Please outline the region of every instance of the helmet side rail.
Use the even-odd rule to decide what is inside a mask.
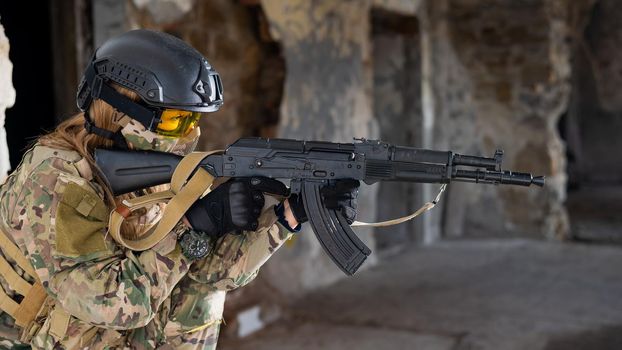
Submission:
[[[302,196],[313,231],[324,249],[337,266],[348,275],[354,274],[363,263],[371,251],[354,233],[341,213],[325,207],[320,191],[325,186],[338,179],[355,179],[371,184],[381,181],[398,181],[445,184],[455,181],[500,185],[544,186],[546,178],[528,173],[501,170],[503,151],[497,150],[492,158],[457,154],[451,151],[439,151],[394,145],[376,140],[359,139],[352,143],[340,143],[283,139],[242,138],[229,146],[224,152],[208,156],[198,165],[215,177],[244,177],[261,176],[290,181],[291,192]],[[158,152],[96,149],[95,160],[115,195],[126,193],[170,182],[173,174],[182,157],[173,154]]]

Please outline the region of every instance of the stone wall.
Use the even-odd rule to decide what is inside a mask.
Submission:
[[[622,140],[619,136],[622,132],[622,93],[620,87],[622,83],[622,62],[619,58],[622,54],[622,29],[619,24],[619,19],[622,14],[622,2],[609,0],[599,0],[592,8],[586,7],[582,13],[582,19],[577,28],[575,38],[577,43],[573,48],[573,87],[569,109],[561,128],[568,144],[569,176],[573,185],[590,184],[622,184],[622,145]]]
[[[428,51],[430,65],[424,68],[424,88],[429,84],[430,107],[434,109],[434,147],[443,149],[448,147],[460,152],[491,156],[496,148],[505,149],[504,166],[509,169],[547,175],[547,184],[545,189],[483,186],[464,184],[453,184],[445,203],[447,220],[444,229],[450,235],[529,235],[537,237],[561,237],[567,234],[567,218],[563,205],[565,193],[565,161],[563,145],[556,129],[557,121],[566,108],[570,89],[569,43],[566,39],[571,31],[568,24],[569,4],[552,1],[479,1],[452,0],[427,2],[424,34],[430,46]]]
[[[589,21],[585,30],[585,43],[590,52],[591,63],[596,82],[596,89],[602,108],[608,111],[622,111],[622,89],[620,89],[622,82],[622,61],[618,59],[622,50],[622,28],[619,21],[622,16],[622,4],[616,0],[598,0],[595,4],[590,14]]]
[[[417,18],[413,15],[401,15],[377,6],[371,13],[372,37],[373,87],[371,96],[374,112],[380,131],[380,139],[392,143],[414,147],[423,147],[421,92],[421,58],[420,33]],[[394,182],[386,182],[378,184],[377,209],[378,220],[386,220],[408,215],[418,209],[423,203],[421,184]],[[374,229],[378,249],[395,251],[406,248],[408,242],[420,242],[424,240],[423,222],[420,218],[400,225]]]
[[[550,0],[500,1],[445,0],[417,2],[391,1],[254,1],[234,2],[221,0],[197,2],[189,7],[187,1],[180,1],[174,11],[161,11],[161,1],[131,1],[128,14],[130,26],[165,30],[182,37],[204,53],[221,74],[225,83],[225,105],[221,111],[203,121],[202,149],[219,148],[246,134],[340,141],[349,141],[352,136],[383,137],[392,142],[413,143],[426,147],[489,156],[498,148],[505,149],[505,168],[547,175],[546,189],[482,186],[453,183],[440,206],[420,219],[423,242],[433,242],[443,236],[512,235],[565,236],[568,222],[563,207],[565,179],[564,149],[556,129],[557,121],[566,108],[570,89],[569,43],[564,39],[571,33],[570,4]],[[313,236],[307,232],[270,262],[264,273],[277,289],[285,293],[292,293],[333,282],[341,274],[324,255]],[[390,55],[401,46],[412,49],[411,56],[421,61],[421,73],[411,72],[411,84],[421,89],[418,105],[407,107],[416,112],[411,119],[392,119],[413,123],[418,135],[398,135],[387,119],[378,116],[384,109],[390,114],[404,107],[378,83],[383,68],[404,66],[404,57]],[[407,44],[393,35],[372,34],[371,8],[405,16],[420,26]],[[370,220],[376,215],[376,188],[362,190],[360,218]],[[408,207],[433,198],[438,187],[426,184]],[[257,107],[267,91],[270,108]],[[389,205],[382,215],[403,210]],[[361,233],[371,243],[373,238],[362,229]]]
[[[273,37],[282,44],[286,65],[286,74],[279,130],[279,135],[290,138],[351,142],[353,137],[377,138],[378,134],[377,121],[373,118],[372,105],[370,100],[371,82],[369,1],[287,1],[266,0],[261,2],[268,20]],[[293,295],[331,283],[343,276],[323,251],[307,224],[302,233],[298,235],[295,244],[284,249],[271,259],[262,273],[280,293]],[[359,219],[375,220],[375,187],[363,187],[360,192],[359,209]],[[373,250],[375,246],[369,230],[357,229],[357,234]],[[375,258],[372,254],[365,266],[370,266]]]
[[[466,69],[459,59],[457,50],[450,36],[450,24],[447,16],[450,4],[444,0],[423,2],[419,15],[421,25],[422,85],[423,147],[442,150],[452,150],[465,153],[475,153],[474,114],[471,95],[472,85]],[[465,213],[473,188],[459,184],[449,187],[439,205],[433,210],[428,212],[422,217],[425,233],[425,244],[437,241],[443,236],[463,236]],[[423,189],[423,200],[432,200],[438,191],[438,185],[425,185]]]
[[[9,41],[4,32],[4,29],[0,23],[0,183],[4,182],[6,176],[11,167],[9,160],[8,146],[6,139],[6,134],[4,126],[5,118],[5,110],[11,107],[15,102],[15,91],[12,84],[12,64],[9,59]]]

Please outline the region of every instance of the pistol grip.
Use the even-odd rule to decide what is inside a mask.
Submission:
[[[341,213],[326,208],[320,190],[323,187],[327,185],[327,181],[301,180],[301,189],[304,206],[312,228],[318,240],[326,252],[333,261],[342,271],[348,275],[353,275],[363,263],[371,251],[355,234]]]

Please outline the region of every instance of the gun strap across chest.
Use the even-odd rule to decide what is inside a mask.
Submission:
[[[409,215],[402,217],[390,220],[380,222],[370,223],[363,222],[357,221],[353,222],[351,226],[356,227],[383,227],[396,225],[410,220],[431,209],[439,202],[442,195],[446,188],[447,184],[443,184],[440,188],[438,193],[435,199],[431,202],[427,202],[420,208],[413,213]]]
[[[223,151],[213,151],[211,152],[194,152],[184,157],[175,170],[172,177],[170,190],[154,193],[124,201],[111,213],[109,221],[109,232],[117,243],[132,250],[139,251],[150,249],[163,239],[167,234],[171,232],[192,204],[198,199],[208,193],[215,178],[206,171],[198,166],[201,161],[208,156]],[[130,216],[133,211],[166,201],[167,204],[162,217],[157,225],[138,238],[132,239],[125,238],[121,233],[121,227],[124,220]]]
[[[14,300],[0,288],[0,309],[15,319],[15,324],[20,327],[25,328],[31,324],[35,319],[47,297],[45,289],[39,281],[38,277],[34,269],[26,257],[10,239],[4,231],[0,229],[0,247],[5,255],[10,258],[27,274],[33,278],[35,282],[31,284],[16,272],[9,262],[4,257],[0,256],[0,273],[12,290],[24,297],[19,303]]]

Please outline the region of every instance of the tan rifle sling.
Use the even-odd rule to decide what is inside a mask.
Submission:
[[[194,202],[208,193],[215,178],[206,171],[198,166],[203,159],[210,155],[222,151],[214,151],[210,152],[194,152],[184,157],[175,170],[172,177],[170,190],[154,193],[124,201],[111,213],[109,221],[109,233],[117,243],[132,250],[139,251],[150,249],[170,233]],[[165,201],[167,204],[162,217],[156,226],[137,239],[127,239],[121,233],[121,226],[123,222],[133,211]]]
[[[439,202],[441,197],[447,186],[447,184],[442,184],[436,197],[433,201],[427,202],[421,207],[413,213],[409,215],[402,217],[390,220],[379,222],[370,223],[357,221],[354,221],[351,226],[356,227],[383,227],[396,225],[413,219],[423,213],[431,209]]]

